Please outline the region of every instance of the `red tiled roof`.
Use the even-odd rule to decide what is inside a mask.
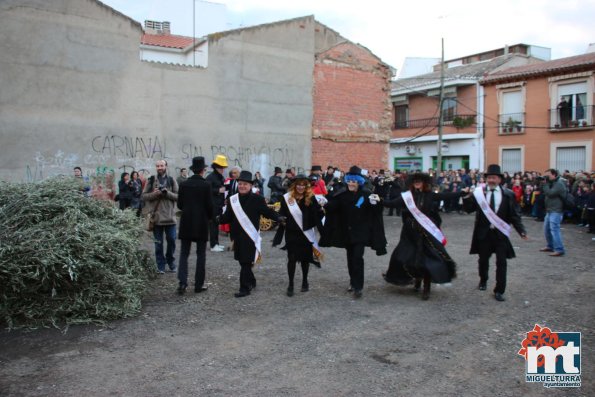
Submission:
[[[494,83],[498,81],[509,80],[517,80],[520,78],[526,78],[547,75],[551,75],[569,72],[595,69],[595,53],[584,54],[535,64],[509,68],[489,74],[480,83]]]
[[[146,45],[162,47],[183,49],[193,44],[193,42],[198,43],[202,40],[198,39],[197,38],[195,42],[192,37],[181,36],[168,34],[148,34],[144,33],[141,39],[141,44]]]

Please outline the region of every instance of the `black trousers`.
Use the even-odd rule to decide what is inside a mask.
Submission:
[[[240,262],[241,269],[240,274],[240,292],[248,292],[256,286],[256,280],[252,270],[252,263],[244,263]]]
[[[195,288],[200,288],[204,286],[205,277],[206,251],[206,241],[200,241],[196,243],[196,259],[195,282]],[[181,240],[181,251],[179,261],[178,276],[179,284],[187,287],[188,265],[188,259],[192,243],[192,240]]]
[[[217,222],[213,221],[209,221],[209,231],[210,235],[209,237],[210,243],[210,247],[213,248],[214,246],[219,244],[219,225]]]
[[[498,240],[495,231],[490,231],[485,239],[479,242],[479,258],[478,263],[480,282],[486,282],[489,278],[489,259],[494,252],[496,256],[496,285],[493,292],[502,294],[505,292],[506,284],[507,262],[507,246],[504,241]]]
[[[365,246],[363,243],[358,243],[354,244],[350,244],[346,246],[347,260],[348,270],[350,278],[350,284],[354,290],[362,290],[364,283],[364,260],[363,258]]]

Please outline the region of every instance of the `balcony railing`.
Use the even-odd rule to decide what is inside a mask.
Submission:
[[[434,118],[429,118],[410,120],[402,120],[396,121],[394,125],[395,129],[420,128],[426,128],[437,127],[439,122],[439,117],[432,117]],[[475,124],[475,114],[459,114],[444,120],[444,125],[454,127],[458,129],[463,129],[471,126]]]
[[[555,130],[561,130],[581,128],[593,128],[593,123],[595,111],[595,106],[580,106],[576,107],[571,107],[563,109],[549,109],[550,129]]]
[[[499,114],[499,134],[515,134],[524,132],[524,120],[525,118],[524,113],[511,113],[507,114]]]

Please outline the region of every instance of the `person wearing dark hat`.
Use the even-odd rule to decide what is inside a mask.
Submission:
[[[348,291],[353,292],[356,299],[361,297],[364,284],[364,251],[366,246],[370,247],[375,250],[377,255],[386,255],[386,241],[382,216],[382,207],[379,203],[379,197],[363,187],[365,181],[361,173],[361,169],[353,165],[345,177],[346,185],[336,189],[329,196],[329,200],[326,206],[326,217],[320,240],[320,246],[332,246],[346,249],[347,263],[350,279],[350,286]]]
[[[179,284],[177,292],[182,295],[187,289],[188,261],[192,242],[196,242],[195,293],[205,292],[207,288],[204,284],[205,278],[206,246],[209,235],[209,221],[214,218],[214,208],[211,191],[211,185],[204,178],[206,167],[204,157],[194,157],[190,168],[194,174],[183,182],[179,188],[177,206],[181,211],[179,230],[178,235],[181,242],[181,251],[179,261],[178,278]]]
[[[391,208],[400,208],[402,212],[403,225],[401,230],[400,241],[391,256],[387,272],[383,274],[384,279],[390,283],[398,285],[407,285],[415,281],[414,288],[419,292],[423,279],[423,286],[422,299],[429,299],[432,282],[437,283],[447,283],[456,277],[456,265],[445,249],[446,239],[440,229],[441,222],[436,203],[456,197],[461,197],[463,193],[436,193],[432,191],[432,179],[427,173],[416,172],[408,177],[406,190],[401,195],[392,200],[385,201],[384,206]]]
[[[470,254],[479,254],[478,267],[480,280],[478,288],[481,292],[486,290],[489,272],[489,260],[492,254],[496,254],[496,284],[494,289],[495,299],[503,302],[506,285],[507,259],[515,258],[515,253],[510,240],[511,224],[523,239],[527,240],[526,232],[521,219],[519,206],[512,191],[502,186],[503,176],[499,165],[493,164],[488,166],[485,176],[487,184],[485,189],[477,188],[463,200],[463,208],[467,213],[476,212],[476,216],[471,245]]]
[[[319,165],[313,165],[311,169],[310,179],[312,183],[312,188],[315,195],[321,195],[326,196],[328,193],[324,180],[322,177],[322,167]]]
[[[335,173],[335,169],[333,166],[329,165],[327,168],[327,170],[323,177],[324,182],[327,187],[332,185],[335,178],[334,171]]]
[[[285,218],[272,209],[268,207],[263,196],[253,193],[252,189],[253,177],[251,172],[243,170],[237,179],[238,183],[238,193],[229,197],[229,203],[224,214],[217,219],[221,223],[229,223],[231,227],[230,234],[233,241],[234,257],[239,263],[241,267],[240,278],[240,290],[234,295],[238,298],[247,296],[256,285],[256,281],[252,269],[253,265],[260,259],[261,245],[261,239],[259,231],[261,215],[281,223],[285,222]]]
[[[225,202],[225,196],[226,188],[224,182],[224,171],[228,166],[227,159],[223,154],[218,154],[212,164],[213,172],[206,176],[206,180],[211,186],[211,192],[216,216],[221,215]],[[219,228],[217,223],[213,220],[210,224],[209,228],[210,236],[210,250],[213,252],[224,252],[225,247],[219,244]]]
[[[283,187],[283,180],[281,176],[283,170],[279,167],[274,167],[274,175],[270,177],[267,186],[270,188],[271,192],[269,203],[273,204],[279,202],[286,190]]]
[[[291,168],[287,168],[289,169],[286,169],[285,175],[282,180],[282,186],[285,192],[287,192],[295,176],[293,173],[293,171]]]
[[[298,174],[292,181],[286,194],[281,202],[280,215],[287,217],[286,226],[281,225],[276,234],[273,246],[279,245],[285,236],[285,240],[288,259],[287,266],[289,281],[287,295],[291,297],[294,293],[294,278],[297,262],[301,262],[302,276],[302,283],[301,292],[309,291],[308,274],[310,262],[319,265],[321,254],[314,229],[320,222],[324,214],[312,190],[309,178],[303,174]]]

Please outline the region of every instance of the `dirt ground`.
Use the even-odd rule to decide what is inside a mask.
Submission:
[[[347,291],[348,281],[344,249],[327,249],[322,269],[310,270],[310,291],[287,298],[285,252],[269,246],[274,234],[265,232],[264,263],[255,271],[258,286],[251,296],[237,300],[232,294],[238,289],[239,267],[230,252],[207,254],[207,293],[176,296],[176,275],[166,273],[151,284],[141,315],[104,326],[72,326],[65,335],[55,330],[0,332],[0,395],[9,396],[357,396],[361,395],[420,396],[595,396],[595,299],[595,243],[582,227],[564,224],[563,233],[568,255],[554,259],[538,251],[544,244],[540,223],[524,217],[531,241],[524,242],[515,234],[513,241],[518,257],[509,262],[506,302],[500,303],[493,299],[494,265],[486,292],[477,291],[477,257],[468,255],[474,216],[453,214],[443,216],[448,251],[458,263],[458,278],[449,286],[434,286],[430,300],[424,302],[412,288],[387,285],[380,275],[388,265],[389,255],[378,257],[367,248],[364,297],[355,301]],[[545,389],[541,383],[525,383],[525,360],[517,354],[524,336],[537,324],[550,327],[552,331],[582,332],[582,387],[578,389]],[[402,221],[396,217],[385,217],[389,254],[398,241]],[[301,284],[301,272],[298,265],[296,287]]]

